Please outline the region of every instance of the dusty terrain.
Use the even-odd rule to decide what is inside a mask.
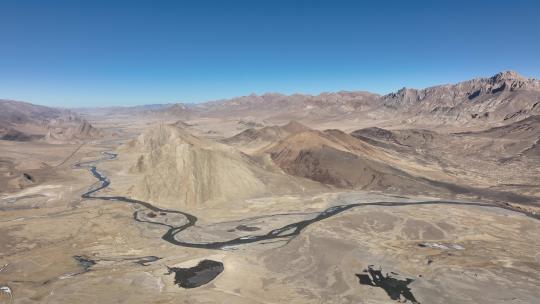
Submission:
[[[540,119],[540,82],[509,71],[494,76],[420,90],[406,89],[384,96],[363,92],[326,93],[318,96],[268,94],[195,105],[157,105],[127,108],[59,110],[9,101],[0,125],[8,136],[0,141],[0,303],[396,303],[538,303],[540,280]]]

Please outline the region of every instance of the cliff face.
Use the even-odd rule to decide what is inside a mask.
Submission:
[[[472,120],[483,120],[495,122],[508,121],[516,121],[540,113],[540,81],[535,79],[527,79],[512,71],[505,71],[488,78],[479,78],[450,85],[436,86],[420,90],[404,88],[394,93],[389,94],[382,97],[382,105],[404,114],[419,116],[415,119],[430,118],[436,118],[444,122],[451,121],[466,122]]]

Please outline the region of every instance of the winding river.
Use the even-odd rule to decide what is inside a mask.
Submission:
[[[328,218],[341,213],[349,209],[370,206],[381,206],[390,207],[416,205],[452,205],[475,206],[493,208],[499,208],[519,212],[505,206],[485,203],[472,202],[468,203],[453,201],[431,201],[409,202],[384,202],[354,203],[334,206],[316,214],[313,218],[295,222],[259,235],[249,235],[227,240],[211,242],[199,243],[183,241],[178,240],[177,237],[184,231],[195,225],[198,219],[194,215],[181,211],[158,208],[150,203],[121,196],[96,196],[95,193],[109,186],[110,181],[102,172],[98,171],[96,166],[99,162],[114,160],[117,155],[109,152],[103,152],[104,157],[98,160],[75,163],[74,168],[83,168],[89,170],[92,174],[99,182],[99,186],[95,187],[91,187],[88,191],[82,194],[82,199],[102,200],[115,201],[142,206],[154,212],[172,214],[179,214],[185,216],[187,223],[177,226],[164,223],[138,219],[135,212],[134,217],[135,221],[145,222],[168,227],[167,231],[162,237],[162,239],[172,244],[185,247],[212,249],[223,249],[230,247],[252,243],[271,240],[289,240],[298,235],[308,226],[314,223]],[[520,212],[528,216],[539,219],[538,215],[532,214],[525,212]]]

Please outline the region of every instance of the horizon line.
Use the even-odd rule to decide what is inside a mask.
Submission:
[[[305,92],[296,91],[292,92],[269,91],[259,92],[252,91],[250,94],[239,94],[227,96],[216,99],[208,99],[197,101],[186,102],[182,101],[162,102],[141,103],[137,104],[129,104],[91,107],[85,106],[53,106],[31,101],[0,97],[0,100],[28,103],[35,105],[61,109],[103,109],[119,107],[120,108],[125,108],[142,106],[163,105],[178,105],[176,104],[191,105],[202,104],[223,101],[252,96],[261,96],[273,94],[282,95],[288,97],[296,95],[309,96],[314,97],[326,94],[351,93],[366,93],[381,96],[385,96],[399,91],[405,89],[422,90],[435,87],[458,84],[459,83],[477,79],[488,79],[504,73],[513,73],[528,80],[539,80],[538,78],[525,76],[511,69],[506,69],[491,75],[492,76],[478,76],[466,79],[456,82],[441,83],[425,86],[421,88],[402,86],[384,93],[381,93],[364,89],[342,89],[334,91]]]

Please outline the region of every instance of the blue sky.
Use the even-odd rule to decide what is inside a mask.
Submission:
[[[271,92],[316,94],[324,91],[359,90],[386,93],[405,86],[420,88],[436,84],[454,82],[478,76],[488,76],[502,70],[512,69],[531,77],[540,78],[540,1],[397,1],[170,1],[49,1],[0,0],[0,98],[22,100],[45,105],[73,107],[183,102],[198,102],[255,93]]]

